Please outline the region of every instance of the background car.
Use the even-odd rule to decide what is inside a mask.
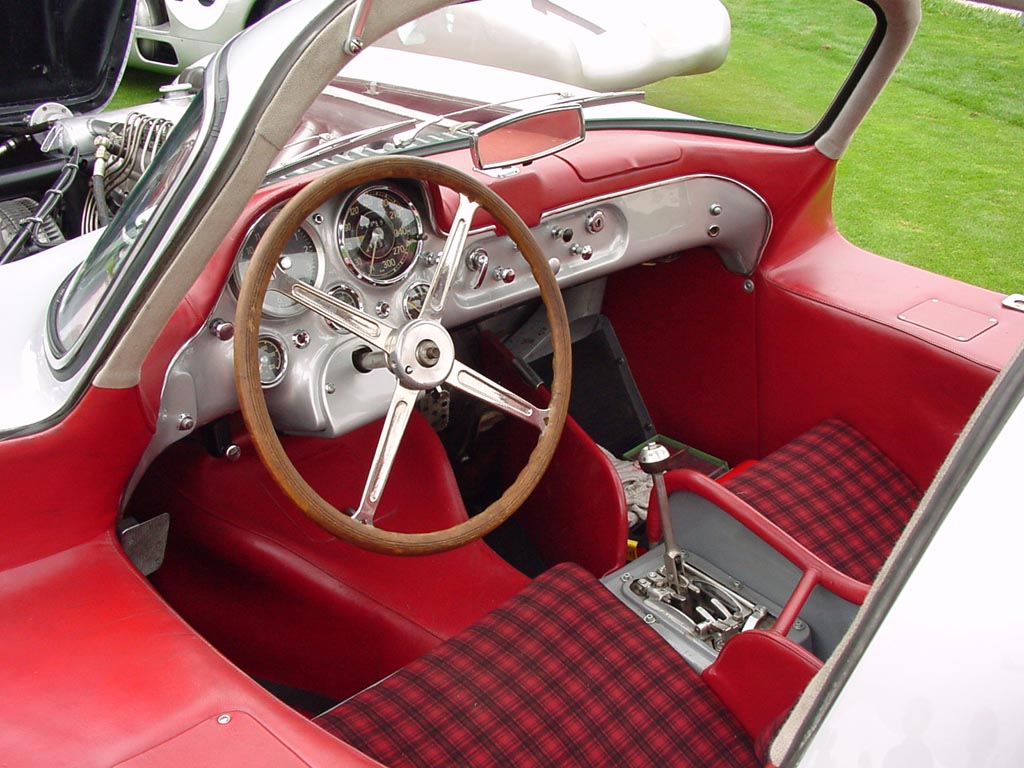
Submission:
[[[284,4],[288,0],[138,0],[129,64],[134,67],[173,74],[195,61],[213,52],[230,37]]]

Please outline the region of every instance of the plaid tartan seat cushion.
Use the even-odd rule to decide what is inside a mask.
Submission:
[[[388,766],[547,766],[567,768],[574,766],[758,766],[749,738],[701,679],[666,642],[582,568],[566,563],[555,567],[479,622],[405,668],[321,716],[318,721],[327,730]]]
[[[822,423],[724,483],[726,487],[822,559],[844,573],[863,582],[873,581],[923,495],[903,472],[877,447],[849,425],[835,418]]]

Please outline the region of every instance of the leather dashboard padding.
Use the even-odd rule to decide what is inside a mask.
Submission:
[[[728,641],[716,661],[702,673],[703,679],[732,713],[751,737],[755,739],[793,705],[810,680],[823,663],[802,647],[770,631],[751,630],[737,635]]]

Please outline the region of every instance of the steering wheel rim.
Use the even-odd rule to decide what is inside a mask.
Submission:
[[[571,372],[571,343],[567,317],[557,282],[536,240],[518,214],[496,194],[468,174],[437,162],[421,158],[396,156],[357,161],[330,172],[313,181],[289,201],[268,227],[249,264],[239,294],[235,320],[234,352],[236,385],[243,418],[261,460],[276,483],[309,518],[337,537],[370,551],[402,555],[421,555],[447,551],[484,536],[511,516],[533,491],[554,455],[567,413]],[[475,207],[483,207],[516,244],[538,284],[550,328],[553,353],[553,376],[547,413],[533,405],[532,418],[539,429],[538,441],[521,472],[503,494],[483,511],[465,521],[445,529],[419,533],[399,533],[369,526],[331,505],[308,484],[286,454],[270,418],[259,374],[257,347],[263,302],[280,255],[289,237],[314,210],[332,197],[367,183],[387,178],[410,178],[458,191],[462,200],[423,307],[434,300],[433,329],[441,328],[440,316],[448,292],[462,266],[462,253]],[[293,281],[294,299],[336,322],[373,322],[387,329],[389,344],[393,345],[400,329],[354,310],[335,306],[337,301],[309,286]],[[530,404],[453,359],[446,381],[495,405],[512,400]],[[408,419],[409,392],[425,386],[408,389],[394,369],[396,388],[378,447],[389,443],[389,427],[401,401],[404,418]],[[489,395],[483,397],[455,381],[466,374]],[[375,455],[358,515],[375,482],[378,463]],[[324,312],[346,312],[344,318]],[[379,493],[391,466],[387,464]],[[522,412],[507,411],[524,419]]]

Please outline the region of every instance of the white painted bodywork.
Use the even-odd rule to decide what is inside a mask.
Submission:
[[[1020,496],[1021,446],[1024,441],[1024,408],[1018,404],[928,547],[836,701],[799,765],[803,768],[936,768],[1016,768],[1024,764],[1024,661],[1024,619],[1009,597],[1013,579],[999,577],[1020,563],[1024,524],[1024,506]]]
[[[482,0],[473,3],[446,8],[404,26],[378,43],[543,76],[600,91],[634,88],[671,76],[694,74],[715,70],[725,61],[731,37],[730,14],[718,0],[690,0],[686,2],[647,0],[625,4],[616,0],[560,0],[554,3],[531,0]]]
[[[431,14],[385,37],[379,45],[516,70],[597,90],[616,90],[637,87],[666,77],[706,72],[720,67],[727,54],[732,33],[728,12],[719,0],[641,0],[627,4],[613,0],[561,0],[557,2],[535,2],[531,0],[481,0]],[[170,21],[156,26],[137,25],[129,65],[172,74],[213,51],[244,27],[254,7],[254,0],[171,0],[165,3]],[[139,39],[160,41],[173,47],[178,62],[173,66],[142,57],[137,43]]]
[[[0,432],[35,423],[48,417],[63,408],[73,394],[73,383],[56,380],[48,364],[44,346],[46,314],[52,295],[64,279],[87,255],[102,231],[96,231],[26,259],[0,267],[0,359],[5,361],[0,378]]]

